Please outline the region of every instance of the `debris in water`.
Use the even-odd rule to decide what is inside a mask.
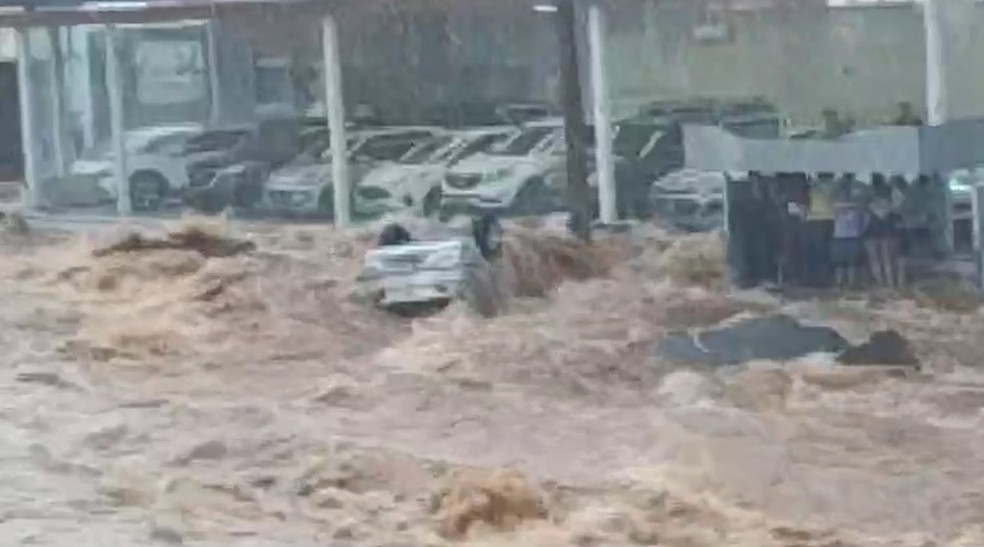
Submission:
[[[873,333],[868,341],[848,349],[838,357],[838,362],[850,365],[892,365],[920,367],[920,362],[911,347],[907,339],[894,330],[886,330]]]
[[[233,239],[215,229],[205,225],[194,223],[184,224],[180,229],[170,232],[163,236],[154,236],[136,231],[125,231],[105,245],[101,246],[93,251],[94,256],[100,257],[118,253],[126,253],[153,250],[173,249],[194,251],[206,257],[226,257],[238,255],[255,250],[256,244],[250,241]]]
[[[490,472],[474,470],[457,472],[451,478],[451,483],[436,497],[434,505],[441,518],[441,534],[454,540],[464,538],[475,525],[484,524],[497,531],[512,531],[525,521],[544,520],[548,515],[540,494],[525,476],[515,471],[498,469]]]
[[[816,353],[838,353],[848,348],[849,344],[837,331],[828,327],[811,327],[802,325],[790,316],[780,315],[747,319],[722,328],[703,331],[695,334],[687,333],[677,333],[667,336],[657,347],[657,352],[661,357],[673,361],[717,366],[734,365],[755,360],[785,361]]]

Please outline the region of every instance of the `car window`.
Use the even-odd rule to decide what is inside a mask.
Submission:
[[[249,135],[249,131],[245,130],[218,130],[207,132],[198,136],[189,139],[185,145],[185,153],[196,153],[226,150],[232,148],[240,143]]]
[[[456,150],[452,154],[448,159],[451,162],[456,162],[475,154],[488,151],[493,146],[506,138],[506,134],[486,134],[478,136]]]
[[[147,142],[140,152],[151,154],[163,154],[175,152],[180,152],[185,143],[193,136],[193,133],[187,132],[181,132],[159,136]]]
[[[422,132],[401,133],[372,136],[365,140],[351,152],[353,156],[378,161],[395,161],[399,159],[416,146],[433,137],[432,133]]]
[[[617,155],[626,158],[636,158],[641,156],[643,152],[652,141],[655,133],[657,133],[655,126],[649,125],[628,123],[618,126],[613,145],[613,152]]]
[[[420,164],[435,161],[435,154],[450,145],[454,141],[453,137],[446,136],[432,139],[414,148],[408,153],[400,159],[401,163],[414,164]]]
[[[527,155],[538,149],[542,142],[556,130],[550,127],[533,127],[522,130],[511,138],[492,148],[489,152],[496,155],[515,156],[520,156]]]
[[[780,135],[781,125],[778,119],[774,118],[765,118],[740,121],[727,121],[722,124],[725,129],[737,135],[749,138],[778,138]]]

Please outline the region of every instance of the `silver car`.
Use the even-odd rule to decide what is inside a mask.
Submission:
[[[446,233],[421,239],[414,238],[400,224],[389,224],[380,234],[378,247],[367,252],[363,260],[362,270],[357,280],[357,296],[379,307],[399,314],[424,312],[442,308],[455,300],[464,300],[478,313],[484,316],[492,316],[499,310],[501,300],[498,296],[492,265],[501,254],[502,244],[502,227],[494,217],[487,216],[473,220],[469,230],[450,234]]]
[[[287,165],[271,174],[265,188],[264,205],[270,211],[290,216],[331,216],[334,202],[331,161],[331,151],[327,139],[316,143]],[[362,177],[381,162],[395,161],[416,147],[427,142],[442,131],[436,128],[393,127],[357,131],[348,138],[349,177],[354,189]]]

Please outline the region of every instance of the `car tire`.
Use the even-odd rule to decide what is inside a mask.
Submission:
[[[483,257],[490,262],[496,259],[501,255],[503,246],[503,229],[498,219],[493,215],[485,215],[472,220],[472,233],[476,243]]]
[[[378,236],[377,244],[379,247],[394,246],[398,246],[411,242],[411,236],[408,230],[398,223],[392,223],[385,226]]]
[[[168,180],[159,173],[152,171],[140,171],[132,175],[129,180],[131,208],[135,211],[156,211],[161,208],[169,188]]]
[[[436,215],[441,216],[442,212],[441,203],[441,191],[439,187],[430,190],[423,199],[422,212],[424,217],[430,218]]]
[[[551,193],[545,182],[540,178],[527,180],[517,193],[510,208],[514,214],[521,216],[530,216],[548,213],[551,208]]]

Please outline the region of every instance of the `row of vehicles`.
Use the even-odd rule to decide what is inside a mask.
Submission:
[[[407,209],[426,216],[449,216],[459,212],[538,214],[563,209],[566,180],[566,147],[562,119],[531,107],[521,110],[523,117],[505,116],[500,124],[451,129],[434,126],[354,126],[348,129],[347,158],[353,187],[352,202],[355,215],[370,217]],[[207,212],[217,212],[228,207],[291,217],[331,217],[334,197],[328,129],[323,120],[270,115],[255,124],[217,128],[186,124],[137,129],[127,133],[127,181],[134,210],[151,211],[182,203]],[[620,217],[646,217],[656,213],[672,217],[708,216],[720,215],[723,184],[688,184],[689,177],[678,175],[684,163],[681,123],[715,123],[751,137],[778,137],[783,123],[773,107],[761,101],[693,101],[685,103],[653,103],[615,124],[613,145]],[[110,198],[116,198],[112,151],[97,150],[73,164],[73,175],[95,177]],[[596,185],[597,175],[591,174],[589,184]]]

